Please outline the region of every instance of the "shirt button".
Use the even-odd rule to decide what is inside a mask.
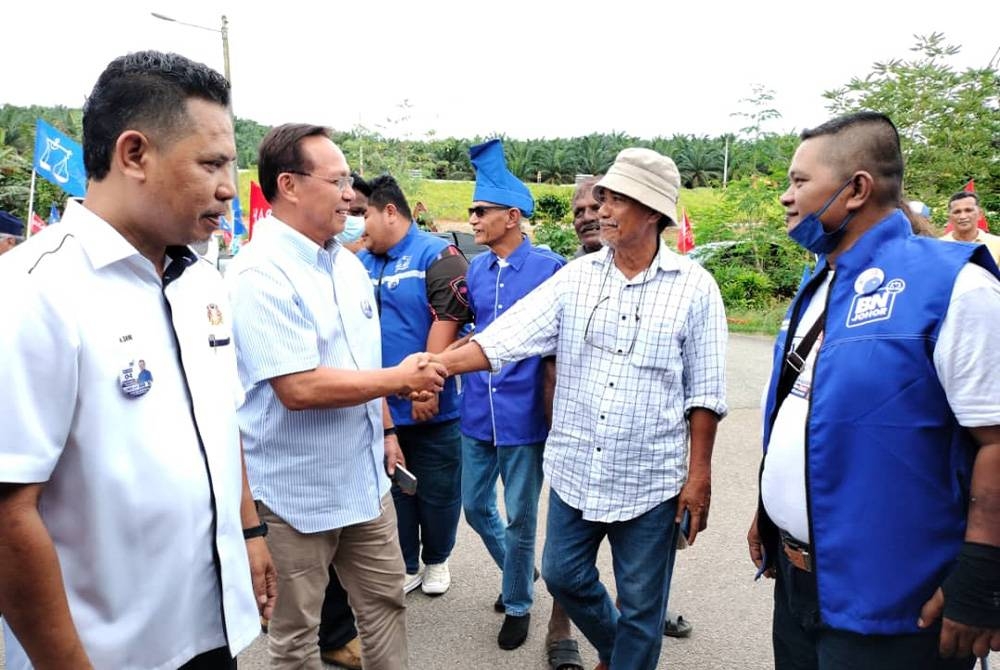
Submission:
[[[627,319],[627,316],[626,315],[622,315],[621,317],[621,321],[622,319],[623,321]]]
[[[600,419],[603,420],[605,419],[605,415],[601,414],[603,415],[600,415]]]
[[[610,382],[609,385],[610,387],[614,387],[614,382]]]
[[[503,305],[497,305],[498,310],[503,308]]]
[[[492,390],[494,393],[497,392],[497,388],[495,387],[493,387]]]
[[[623,352],[623,350],[622,349],[618,349],[617,352],[618,354],[622,354]]]
[[[602,450],[602,448],[601,447],[597,447],[596,450],[597,452],[601,452]]]
[[[500,288],[503,288],[504,286],[503,282],[502,284],[501,282],[499,285]]]

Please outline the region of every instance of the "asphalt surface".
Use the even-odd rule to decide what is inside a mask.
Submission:
[[[754,583],[744,537],[756,502],[756,476],[760,451],[760,398],[769,370],[770,338],[732,335],[728,355],[728,389],[729,415],[720,425],[713,462],[713,495],[709,528],[697,538],[696,544],[678,555],[669,606],[695,626],[688,639],[665,638],[659,668],[683,668],[691,670],[762,669],[774,667],[770,646],[771,584],[763,580]],[[501,651],[495,641],[503,617],[491,608],[499,590],[500,574],[478,537],[464,521],[460,523],[456,548],[451,559],[452,587],[445,595],[431,599],[418,590],[408,596],[407,621],[411,669],[418,670],[489,669],[547,669],[544,641],[551,598],[539,581],[529,639],[519,650]],[[239,657],[240,670],[265,670],[268,666],[265,637],[261,637]],[[614,587],[609,553],[605,545],[599,557],[599,568],[613,595]],[[599,660],[587,641],[577,634],[586,668],[592,668]],[[537,542],[539,563],[545,534],[542,522]],[[546,519],[547,489],[538,513]],[[993,667],[1000,667],[999,654],[993,654]]]

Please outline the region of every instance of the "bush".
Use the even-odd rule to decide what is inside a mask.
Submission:
[[[716,267],[713,273],[719,286],[725,306],[729,309],[736,309],[759,308],[766,306],[773,298],[773,284],[770,278],[766,274],[738,266]]]
[[[569,258],[573,255],[579,243],[575,230],[571,224],[567,224],[556,221],[543,221],[534,227],[534,241],[536,245],[544,244],[563,256]]]
[[[570,200],[554,194],[542,194],[537,200],[535,210],[535,215],[541,222],[558,222],[563,220],[569,212],[571,208]]]

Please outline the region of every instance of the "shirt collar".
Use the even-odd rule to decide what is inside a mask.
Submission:
[[[155,276],[155,269],[151,261],[145,257],[116,229],[109,223],[80,203],[70,199],[64,213],[65,222],[76,238],[90,261],[94,269],[98,270],[123,260],[132,259]],[[179,277],[187,267],[197,262],[198,256],[194,250],[186,246],[171,246],[166,248],[165,266],[163,280],[164,286]]]
[[[531,243],[527,236],[522,236],[522,241],[505,260],[515,271],[520,271],[530,254],[532,247]],[[496,253],[491,250],[490,268],[494,268],[498,264],[499,258]]]
[[[255,226],[260,226],[257,230],[264,232],[266,236],[270,236],[294,256],[309,265],[321,267],[321,258],[326,255],[333,259],[341,245],[335,238],[331,238],[324,247],[319,246],[312,240],[293,228],[285,222],[271,214]]]
[[[667,272],[679,271],[681,267],[681,263],[679,255],[670,250],[662,238],[658,240],[658,249],[656,257],[652,261],[658,269]],[[602,249],[584,256],[594,265],[597,266],[603,271],[609,271],[607,265],[612,262],[613,258],[610,247],[602,247]],[[642,281],[641,277],[645,274],[641,273],[632,280]]]

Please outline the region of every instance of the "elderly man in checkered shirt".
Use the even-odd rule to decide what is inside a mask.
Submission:
[[[547,536],[542,571],[548,588],[600,654],[600,668],[653,669],[657,664],[662,640],[671,560],[677,541],[679,522],[690,514],[689,543],[707,526],[711,486],[711,458],[718,421],[727,411],[724,395],[727,329],[721,295],[712,277],[698,265],[668,250],[659,237],[665,227],[675,224],[679,176],[674,161],[651,150],[631,147],[619,153],[612,168],[595,186],[603,250],[576,259],[513,306],[467,344],[439,356],[451,374],[493,368],[532,356],[556,356],[558,365],[553,424],[545,447],[544,470],[551,485]],[[597,548],[606,536],[611,544],[620,607],[616,607],[600,580],[596,565]]]

